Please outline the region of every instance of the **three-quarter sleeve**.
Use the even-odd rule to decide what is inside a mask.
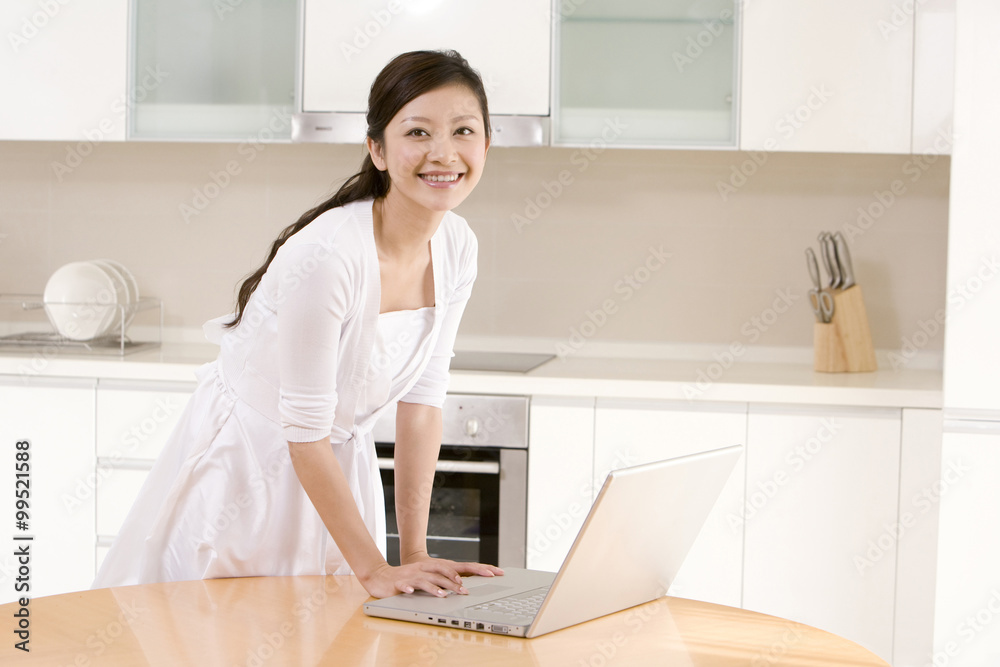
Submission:
[[[277,314],[277,345],[279,384],[279,415],[286,439],[290,442],[310,442],[319,440],[331,434],[338,398],[336,382],[338,357],[343,325],[354,307],[354,288],[348,264],[332,244],[301,243],[291,247],[282,247],[268,271],[276,270],[272,296]]]
[[[454,345],[460,323],[471,293],[477,274],[477,260],[478,248],[476,238],[469,229],[468,241],[461,258],[462,263],[456,286],[448,303],[446,312],[431,356],[422,374],[408,393],[399,399],[403,402],[422,404],[440,408],[444,404],[450,376],[449,371],[451,360],[454,355]]]

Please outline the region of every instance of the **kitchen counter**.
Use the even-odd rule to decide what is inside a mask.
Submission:
[[[745,362],[738,360],[726,365],[719,361],[683,361],[662,359],[583,356],[572,355],[552,360],[526,373],[453,371],[449,391],[456,393],[569,396],[688,401],[709,401],[919,408],[936,409],[942,407],[942,375],[940,371],[911,369],[881,370],[871,373],[816,373],[811,365]],[[195,382],[194,370],[216,357],[218,347],[208,344],[165,344],[159,348],[119,357],[90,357],[55,354],[0,354],[0,375],[91,378],[113,380]]]
[[[886,663],[859,646],[830,633],[779,618],[728,607],[668,597],[533,639],[526,639],[367,617],[360,607],[369,596],[353,576],[304,576],[221,579],[101,589],[33,599],[28,606],[29,654],[13,648],[16,603],[0,606],[8,639],[0,648],[0,664],[192,665],[196,664],[401,666],[547,666],[615,664],[642,665],[660,664],[746,667],[751,664],[856,667],[886,667]]]
[[[594,396],[613,398],[770,403],[915,408],[940,408],[942,404],[941,371],[908,369],[878,371],[871,373],[816,373],[811,365],[744,362],[737,360],[725,367],[720,361],[682,361],[665,359],[577,356],[556,358],[526,373],[452,371],[450,391],[456,393],[504,394],[536,396]],[[55,354],[0,354],[0,375],[90,378],[109,380],[195,382],[194,370],[215,358],[219,348],[209,344],[165,344],[159,348],[120,357],[92,357]]]

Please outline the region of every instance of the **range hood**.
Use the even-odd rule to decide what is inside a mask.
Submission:
[[[445,48],[457,50],[480,74],[489,103],[493,146],[548,146],[552,97],[552,45],[554,14],[551,0],[506,0],[502,3],[453,0],[390,1],[300,0],[300,38],[302,57],[298,65],[296,99],[297,111],[292,120],[292,142],[362,144],[366,134],[365,112],[372,83],[391,59],[408,51]]]
[[[365,140],[367,126],[364,113],[350,113],[324,112],[322,113],[295,113],[292,118],[292,141],[300,143],[327,143],[360,144]],[[491,115],[492,146],[506,147],[531,146],[547,146],[549,142],[550,117],[544,116]]]

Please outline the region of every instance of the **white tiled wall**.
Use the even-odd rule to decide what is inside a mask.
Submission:
[[[899,155],[761,154],[754,166],[750,154],[725,151],[662,151],[493,148],[482,182],[459,212],[467,217],[480,239],[480,277],[460,333],[567,339],[573,328],[593,319],[601,321],[593,340],[791,346],[811,346],[813,317],[804,295],[809,284],[802,252],[820,230],[845,230],[850,241],[859,282],[864,287],[876,348],[895,350],[945,303],[949,160]],[[67,261],[103,257],[120,260],[135,272],[144,293],[164,299],[167,326],[194,327],[229,310],[238,280],[258,264],[275,235],[352,173],[363,157],[360,147],[318,145],[266,145],[259,151],[240,144],[131,143],[99,145],[68,173],[57,174],[54,163],[66,163],[70,143],[0,142],[0,292],[40,292],[52,271]],[[773,318],[769,311],[780,293],[791,295],[792,309]],[[879,194],[888,191],[896,180],[902,193],[880,212]],[[224,188],[216,188],[212,178],[228,166],[239,169]],[[731,176],[743,165],[754,172],[744,184]],[[876,212],[873,222],[858,224],[859,208]],[[661,248],[671,256],[661,266],[649,248]],[[941,351],[940,334],[924,344],[925,350]],[[721,195],[721,183],[741,186]],[[638,289],[620,282],[630,275]],[[762,328],[753,320],[762,316],[769,320]]]

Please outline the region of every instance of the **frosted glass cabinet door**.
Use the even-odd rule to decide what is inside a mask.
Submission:
[[[130,94],[134,100],[131,133],[132,138],[267,141],[290,138],[295,84],[297,5],[296,0],[221,0],[213,3],[200,0],[134,0],[133,68]]]
[[[375,77],[388,61],[400,53],[422,49],[455,49],[483,76],[489,100],[491,114],[548,116],[549,94],[551,23],[551,0],[507,0],[503,2],[472,2],[457,0],[305,0],[303,112],[365,112],[370,87]]]
[[[559,12],[557,82],[557,104],[555,142],[563,145],[584,144],[600,139],[614,146],[701,146],[736,147],[736,116],[738,8],[736,0],[589,0],[584,3],[561,3]]]

